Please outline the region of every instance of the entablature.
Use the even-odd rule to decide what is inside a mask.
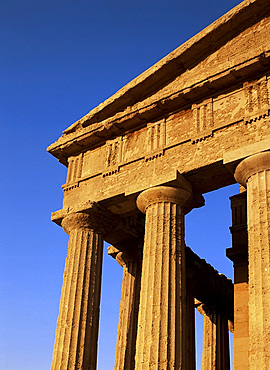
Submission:
[[[202,194],[236,182],[230,168],[223,160],[228,153],[270,139],[270,3],[265,0],[256,0],[243,2],[127,85],[64,132],[64,134],[47,150],[68,167],[67,183],[63,185],[64,195],[64,207],[69,207],[77,203],[83,203],[90,199],[96,202],[103,202],[114,213],[136,212],[135,197],[142,191],[152,186],[166,185],[177,186],[179,175],[183,175],[192,185],[194,193]]]
[[[144,127],[106,141],[100,146],[69,158],[67,181],[63,188],[65,195],[64,203],[68,205],[77,199],[81,202],[90,199],[97,201],[116,197],[122,194],[128,197],[153,186],[169,184],[177,180],[178,174],[183,174],[200,193],[211,191],[235,182],[231,169],[224,165],[223,159],[227,154],[245,147],[269,140],[270,136],[270,106],[269,102],[270,92],[270,77],[266,75],[261,78],[251,81],[240,88],[226,93],[214,98],[204,100],[199,104],[193,104],[191,108],[152,122],[148,122]]]
[[[247,114],[243,119],[250,121],[256,119],[256,112],[253,118],[251,112],[256,108],[260,110],[260,115],[265,116],[269,111],[258,105],[253,105],[254,97],[248,91],[253,87],[259,94],[263,94],[265,90],[263,84],[260,89],[260,76],[266,80],[270,73],[270,49],[238,65],[231,66],[226,70],[222,70],[217,74],[198,81],[184,87],[181,81],[177,81],[177,92],[174,86],[164,93],[160,92],[143,101],[128,107],[124,111],[120,111],[113,116],[101,121],[86,127],[79,127],[75,132],[71,132],[63,135],[53,144],[48,149],[49,152],[58,158],[61,163],[67,165],[67,158],[103,145],[107,141],[136,131],[154,122],[159,121],[162,116],[165,120],[172,115],[182,112],[192,110],[194,117],[196,127],[199,134],[195,134],[192,140],[196,142],[202,138],[211,135],[211,126],[214,125],[213,119],[214,109],[213,104],[224,97],[241,90],[246,91],[249,108],[246,110]],[[192,127],[187,127],[187,134],[192,131]],[[270,33],[270,22],[269,24],[269,35]],[[192,82],[192,75],[189,80]],[[251,85],[257,83],[257,86]]]

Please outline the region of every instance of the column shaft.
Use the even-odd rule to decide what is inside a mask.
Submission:
[[[57,326],[56,336],[52,366],[52,369],[58,370],[75,369],[87,369],[92,370],[96,369],[98,329],[99,325],[99,313],[101,282],[101,277],[103,246],[103,242],[100,236],[92,230],[84,227],[80,228],[78,225],[69,232],[70,236],[68,251],[65,268],[59,315]]]
[[[238,182],[247,187],[247,211],[249,262],[249,363],[250,369],[254,369],[263,370],[270,369],[270,244],[270,152],[263,152],[246,158],[237,167],[235,173],[235,177]]]
[[[270,237],[269,233],[270,229],[270,210],[269,206],[270,200],[270,171],[262,171],[252,176],[248,182],[248,195],[247,199],[248,211],[248,227],[249,249],[249,316],[250,364],[252,369],[270,369],[270,273],[270,256],[269,241]]]
[[[123,265],[123,273],[121,297],[119,317],[116,351],[115,364],[114,370],[133,370],[135,365],[135,347],[137,332],[138,312],[140,285],[140,276],[141,272],[140,263],[137,261],[129,261]]]
[[[230,369],[229,343],[228,318],[223,314],[218,313],[220,314],[216,314],[216,328],[217,332],[216,337],[216,346],[217,344],[216,353],[216,369],[219,370],[226,370]]]
[[[186,282],[185,259],[184,226],[184,220],[183,207],[177,204],[169,202],[159,202],[148,206],[146,213],[146,229],[143,255],[142,276],[136,349],[135,369],[189,369],[188,365],[184,363],[185,353],[185,328],[186,322],[185,318],[186,308]]]
[[[203,343],[202,364],[202,370],[211,370],[216,369],[216,313],[212,313],[208,315],[204,314],[204,318],[203,339]]]
[[[196,363],[195,358],[196,360],[195,351],[195,314],[194,299],[194,295],[192,291],[188,285],[187,286],[186,295],[187,293],[186,302],[186,315],[187,323],[186,327],[187,331],[186,338],[186,352],[188,360],[187,359],[189,366],[189,370],[195,370],[196,366]]]
[[[249,370],[249,355],[248,357],[249,349],[249,316],[248,303],[249,299],[248,282],[243,282],[237,283],[236,276],[247,274],[246,271],[246,266],[242,267],[237,267],[234,274],[235,278],[234,295],[234,324],[233,347],[233,358],[234,370]]]
[[[199,311],[204,315],[203,343],[202,370],[227,370],[230,368],[229,353],[229,340],[228,321],[227,317],[223,314],[209,311],[202,307]]]

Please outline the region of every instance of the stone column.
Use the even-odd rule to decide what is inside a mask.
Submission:
[[[204,314],[203,342],[202,361],[202,370],[211,370],[216,369],[216,317],[215,313],[211,313],[209,314]]]
[[[186,343],[186,351],[187,359],[189,366],[189,370],[195,370],[196,366],[195,347],[195,314],[194,295],[192,290],[188,283],[187,282],[186,291],[186,320],[188,324],[187,326]]]
[[[137,333],[138,311],[141,274],[141,262],[138,253],[129,251],[123,252],[119,251],[116,255],[116,260],[123,268],[123,274],[119,318],[116,351],[114,370],[133,370],[135,365],[135,348]]]
[[[179,369],[190,370],[186,348],[187,327],[186,314],[186,276],[184,230],[184,216],[183,207],[191,194],[191,188],[184,189],[162,186],[158,186],[142,192],[137,199],[137,207],[146,214],[141,286],[135,361],[135,369]]]
[[[235,180],[247,188],[247,212],[249,260],[249,363],[250,369],[254,369],[263,370],[270,369],[270,250],[269,245],[270,231],[270,153],[267,151],[247,157],[237,167],[235,171]]]
[[[216,313],[216,347],[217,345],[216,354],[216,369],[219,370],[226,370],[230,369],[230,365],[229,344],[229,339],[228,318],[222,313]]]
[[[222,313],[217,313],[216,311],[209,309],[203,304],[202,304],[197,307],[199,312],[204,316],[203,343],[202,364],[202,370],[227,370],[230,368],[229,353],[229,341],[228,318]]]
[[[79,369],[88,370],[92,370],[96,369],[97,354],[97,345],[99,322],[99,314],[101,283],[101,278],[103,247],[103,242],[100,236],[92,228],[93,220],[91,216],[83,212],[79,212],[68,215],[62,220],[62,227],[70,236],[67,256],[64,274],[64,278],[60,306],[60,310],[58,319],[52,366],[53,370]]]

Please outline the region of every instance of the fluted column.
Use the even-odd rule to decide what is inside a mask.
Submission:
[[[204,317],[203,340],[202,367],[202,370],[227,370],[230,368],[229,349],[229,340],[228,319],[225,314],[207,308],[203,303],[196,308]]]
[[[216,347],[217,345],[216,354],[216,369],[219,370],[226,370],[230,369],[229,343],[229,339],[228,318],[222,313],[216,313],[216,331],[217,329],[216,338]]]
[[[179,369],[186,370],[190,369],[187,358],[186,343],[187,334],[186,309],[186,276],[184,230],[184,217],[183,206],[191,194],[190,188],[186,189],[159,186],[147,190],[141,193],[137,200],[138,208],[146,214],[141,286],[135,361],[135,369]]]
[[[189,285],[190,284],[187,284],[186,295],[186,318],[188,325],[187,324],[186,345],[186,351],[187,359],[189,366],[189,370],[195,370],[196,366],[196,363],[195,358],[196,360],[195,351],[195,315],[194,296],[193,292]]]
[[[100,236],[92,228],[92,217],[85,213],[80,212],[67,215],[62,222],[62,227],[70,236],[65,268],[61,299],[60,304],[60,309],[57,326],[52,366],[53,370],[79,369],[88,370],[92,370],[96,369],[97,354],[97,345],[99,321],[99,314],[101,283],[101,277],[103,246],[103,242]]]
[[[247,187],[247,212],[249,260],[249,363],[250,369],[254,369],[263,370],[270,369],[270,250],[269,246],[270,232],[270,152],[264,152],[245,158],[237,167],[235,173],[236,181]]]
[[[216,369],[216,318],[216,314],[215,313],[212,313],[208,314],[204,314],[204,319],[203,338],[203,342],[202,363],[202,370],[211,370]]]
[[[137,332],[139,298],[141,274],[141,261],[137,252],[133,253],[130,251],[125,251],[123,252],[119,251],[116,255],[116,260],[123,268],[123,274],[119,318],[117,339],[115,361],[115,370],[133,370],[135,365],[135,348]]]

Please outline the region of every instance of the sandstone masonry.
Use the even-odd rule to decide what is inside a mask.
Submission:
[[[229,12],[143,73],[67,129],[57,141],[49,146],[48,151],[68,167],[67,180],[63,187],[64,195],[63,208],[52,214],[52,219],[70,235],[55,342],[52,369],[96,369],[96,364],[103,249],[103,239],[111,245],[108,252],[123,268],[123,277],[115,365],[115,370],[166,369],[195,370],[195,307],[204,317],[203,369],[229,369],[228,330],[234,334],[233,369],[270,369],[270,250],[269,246],[270,192],[270,6],[269,0],[245,0]],[[227,250],[227,256],[234,262],[234,284],[199,257],[185,243],[185,215],[193,209],[204,206],[203,194],[236,182],[240,183],[240,193],[231,198],[232,218],[232,248]]]

